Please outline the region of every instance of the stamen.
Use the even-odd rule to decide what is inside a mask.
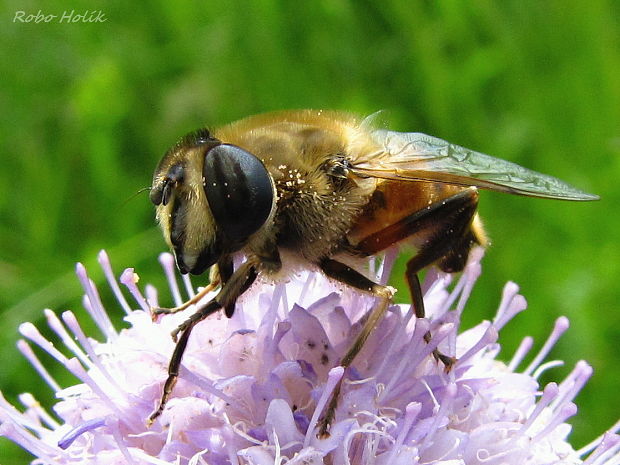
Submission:
[[[47,432],[48,430],[40,425],[37,420],[32,418],[32,416],[27,413],[23,413],[19,411],[5,399],[1,392],[0,395],[0,424],[5,423],[11,423],[38,433]]]
[[[156,288],[152,285],[150,284],[146,284],[145,287],[145,295],[146,301],[154,308],[159,308],[158,292]]]
[[[480,260],[483,254],[483,248],[476,248],[471,251],[470,258],[463,272],[463,276],[465,283],[462,291],[460,294],[459,301],[456,308],[457,313],[459,316],[459,320],[466,303],[469,298],[474,285],[481,274],[481,269]]]
[[[308,306],[305,299],[307,294],[313,286],[315,282],[316,278],[316,273],[308,273],[306,278],[301,292],[298,301],[300,305]]]
[[[518,294],[519,286],[512,282],[508,282],[504,287],[502,294],[502,298],[494,319],[493,322],[498,331],[502,328],[519,313],[527,308],[527,303],[524,297]]]
[[[68,349],[76,355],[85,366],[90,368],[93,365],[86,355],[73,340],[54,312],[48,309],[43,310],[48,322],[48,326],[57,334]]]
[[[496,342],[498,338],[498,333],[496,329],[493,325],[489,325],[479,341],[475,344],[462,355],[458,358],[457,364],[462,367],[468,359],[472,357],[486,347]]]
[[[9,439],[14,442],[33,455],[41,459],[41,463],[54,463],[58,457],[59,451],[33,435],[28,431],[12,422],[4,421],[0,425],[0,435]]]
[[[82,330],[76,317],[71,311],[67,311],[62,314],[63,320],[69,329],[70,329],[87,353],[90,361],[86,366],[89,367],[95,366],[100,373],[104,376],[111,386],[114,386],[119,394],[123,395],[125,392],[113,378],[107,369],[103,365],[100,358],[96,353],[91,343]]]
[[[308,447],[317,424],[318,420],[338,382],[341,380],[344,373],[344,368],[341,366],[337,366],[328,371],[328,377],[311,419],[304,441],[303,448]]]
[[[541,399],[537,403],[533,411],[528,417],[526,421],[520,429],[520,433],[524,434],[536,420],[545,408],[550,404],[552,400],[556,398],[559,392],[557,384],[552,382],[545,386]]]
[[[130,465],[135,465],[136,463],[130,453],[126,445],[120,430],[118,420],[108,418],[106,422],[111,431],[113,437],[118,447],[126,461]]]
[[[417,402],[411,402],[406,406],[405,413],[405,417],[402,426],[394,444],[393,445],[389,456],[385,463],[388,464],[392,463],[409,432],[414,421],[420,413],[422,405]]]
[[[620,450],[620,436],[612,433],[612,429],[599,438],[599,442],[596,448],[583,463],[583,465],[610,465],[619,463],[620,456],[616,456]],[[582,455],[581,450],[577,454]]]
[[[425,319],[418,319],[412,335],[406,346],[405,353],[415,354],[419,351],[418,349],[424,341],[423,336],[428,332],[430,325],[429,321]],[[406,366],[412,362],[406,357],[402,357],[399,362],[390,379],[384,389],[378,397],[379,403],[383,401],[403,375]],[[386,357],[383,361],[382,365],[378,371],[377,377],[382,373],[385,367],[391,360]]]
[[[180,292],[176,278],[176,270],[173,256],[169,253],[161,253],[159,256],[159,261],[162,267],[168,283],[168,285],[173,297],[173,301],[175,306],[180,306],[183,304],[183,300],[181,297]]]
[[[108,284],[112,290],[117,300],[121,305],[126,314],[129,315],[132,311],[132,309],[125,298],[115,277],[112,269],[111,262],[105,250],[101,250],[98,255],[98,261],[103,271],[106,278]]]
[[[396,323],[392,329],[388,338],[387,337],[389,345],[386,350],[385,355],[379,366],[373,375],[378,379],[385,370],[387,366],[393,365],[393,360],[392,356],[398,347],[399,350],[403,350],[403,347],[411,344],[411,339],[409,339],[404,321],[401,321]],[[401,312],[396,312],[399,317]],[[402,341],[408,341],[404,345]],[[410,353],[414,353],[412,349]]]
[[[391,247],[384,253],[384,257],[376,274],[379,284],[386,285],[388,281],[391,274],[392,269],[398,255],[399,249],[398,247]]]
[[[620,429],[620,419],[612,427],[607,430],[607,432],[601,435],[594,440],[583,447],[577,451],[578,456],[583,456],[597,448],[608,434],[614,436],[613,433],[617,433]],[[589,456],[587,462],[591,456]]]
[[[58,441],[58,445],[61,449],[65,450],[73,444],[73,442],[85,433],[101,427],[105,426],[106,422],[105,418],[97,418],[85,422],[75,427],[64,436]]]
[[[57,314],[45,309],[48,324],[64,346],[57,348],[29,323],[19,327],[25,338],[17,345],[59,399],[54,409],[60,420],[44,410],[30,393],[20,395],[20,411],[0,396],[0,433],[37,455],[35,463],[65,463],[108,458],[130,464],[165,465],[182,460],[192,464],[247,460],[270,464],[277,462],[416,464],[461,461],[469,457],[485,463],[526,460],[533,463],[580,462],[565,438],[570,426],[564,422],[578,410],[572,401],[592,373],[591,367],[581,360],[563,382],[538,388],[537,377],[560,362],[544,360],[569,322],[562,317],[523,374],[514,372],[533,346],[532,338],[524,338],[508,365],[498,361],[497,330],[526,305],[515,284],[505,286],[494,323],[484,322],[457,338],[461,313],[480,271],[480,251],[473,252],[460,280],[447,288],[451,276],[431,271],[425,275],[424,296],[429,318],[416,319],[411,309],[403,315],[405,307],[393,306],[366,345],[364,355],[350,370],[353,379],[338,397],[340,405],[329,426],[330,438],[316,438],[322,416],[343,381],[344,367],[329,369],[329,363],[347,350],[347,336],[358,332],[376,298],[335,286],[317,273],[303,271],[274,286],[260,281],[241,300],[233,319],[209,318],[196,327],[197,340],[187,346],[184,360],[176,360],[180,380],[167,407],[171,423],[145,430],[143,421],[153,403],[161,400],[161,384],[153,370],[162,372],[169,360],[156,340],[177,324],[174,318],[153,322],[148,313],[134,311],[113,284],[114,274],[105,251],[98,258],[109,284],[125,311],[130,327],[120,332],[113,346],[110,341],[116,334],[92,281],[79,264],[78,270],[85,292],[84,302],[106,337],[101,343],[87,337],[73,312]],[[620,437],[613,432],[620,427],[619,421],[607,434],[576,452],[587,457],[584,465],[620,465]],[[61,388],[38,360],[30,340],[78,378],[71,387]],[[149,284],[141,292],[132,269],[126,269],[119,279],[146,312],[158,301],[157,290]],[[330,355],[307,359],[303,344],[317,334],[328,334]],[[172,298],[160,294],[163,301],[182,299],[185,293],[175,272],[172,255],[160,257],[168,272]],[[253,334],[251,344],[234,351],[218,347],[233,334]],[[449,373],[430,353],[439,348],[461,358]],[[397,252],[390,250],[381,261],[376,259],[377,280],[386,280]],[[312,328],[287,310],[289,297],[302,313],[312,315]],[[194,292],[186,275],[182,278],[189,295]],[[302,339],[290,329],[301,323]],[[431,330],[429,344],[423,338]],[[206,352],[199,345],[209,344]]]
[[[550,433],[557,428],[560,424],[564,423],[567,419],[573,416],[577,413],[577,407],[573,402],[569,402],[561,406],[561,408],[551,420],[546,427],[537,434],[533,439],[534,442],[540,441],[543,437]]]
[[[32,323],[27,322],[19,325],[19,332],[25,337],[33,342],[47,352],[60,363],[64,365],[68,359],[59,351],[55,348],[51,342],[44,338],[38,330]]]
[[[592,367],[584,361],[582,360],[577,362],[574,368],[564,381],[561,382],[559,386],[559,394],[552,404],[552,408],[556,408],[560,405],[568,401],[572,401],[583,387],[593,373]]]
[[[97,290],[93,282],[89,278],[85,268],[80,262],[76,266],[76,274],[87,296],[90,305],[87,309],[89,313],[105,337],[110,340],[113,340],[118,336],[101,301]]]
[[[515,353],[512,358],[508,365],[508,370],[514,372],[521,362],[529,352],[533,346],[534,341],[532,337],[526,336],[521,342]]]
[[[214,386],[214,382],[203,376],[196,374],[195,371],[189,369],[183,365],[181,365],[180,374],[183,379],[191,383],[217,398],[218,398],[242,412],[246,408],[240,400],[226,394],[221,390]],[[206,398],[207,396],[203,394],[199,397]]]
[[[561,316],[556,321],[553,329],[547,340],[537,355],[524,371],[523,374],[530,375],[536,368],[546,357],[557,341],[561,336],[570,326],[569,321],[565,316]]]
[[[560,360],[556,360],[554,361],[550,361],[542,364],[533,372],[532,377],[533,379],[538,380],[543,373],[549,369],[564,365],[564,362]]]
[[[445,393],[439,408],[435,414],[434,414],[432,422],[428,428],[429,434],[426,435],[422,442],[421,448],[427,447],[430,441],[431,441],[434,434],[438,429],[440,422],[444,421],[447,416],[446,412],[453,403],[457,392],[457,385],[454,383],[449,383],[444,390]]]
[[[20,339],[17,343],[17,347],[24,357],[26,358],[52,390],[52,391],[57,392],[61,390],[61,388],[51,375],[42,364],[29,345],[24,340]]]
[[[384,402],[389,403],[391,400],[399,397],[411,389],[411,385],[421,381],[414,376],[412,374],[423,360],[431,356],[431,354],[437,347],[454,329],[454,325],[448,323],[439,328],[428,343],[424,344],[423,348],[416,353],[409,361],[407,365],[400,374],[400,385],[392,387],[390,396],[383,396]]]
[[[46,410],[42,408],[40,403],[36,400],[32,394],[28,393],[22,393],[19,397],[21,403],[28,409],[33,412],[35,412],[39,419],[44,423],[51,429],[56,429],[60,427],[60,425]]]
[[[190,273],[181,275],[182,280],[184,284],[185,289],[189,299],[191,299],[196,295],[194,287],[191,282]]]
[[[135,300],[138,304],[145,312],[149,313],[151,308],[150,307],[142,295],[137,285],[139,278],[137,274],[135,273],[133,268],[126,268],[122,274],[120,279],[121,283],[125,285]]]

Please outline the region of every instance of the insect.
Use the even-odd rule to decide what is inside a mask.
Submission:
[[[380,298],[357,338],[339,364],[348,368],[390,303],[394,290],[375,282],[347,264],[351,258],[371,256],[405,240],[416,247],[416,254],[407,262],[406,277],[417,318],[425,315],[418,273],[432,264],[446,272],[461,272],[472,246],[488,242],[477,212],[478,188],[528,196],[579,201],[598,199],[555,178],[419,133],[401,133],[373,127],[371,122],[338,112],[302,110],[251,116],[213,131],[201,129],[185,136],[166,153],[156,169],[150,194],[165,239],[173,251],[180,272],[200,275],[211,267],[211,285],[184,305],[171,309],[156,309],[155,313],[169,313],[183,310],[220,285],[217,297],[202,305],[173,332],[177,345],[172,356],[160,404],[149,418],[149,425],[161,414],[177,380],[182,356],[194,325],[221,308],[229,317],[233,314],[237,298],[247,290],[259,275],[277,277],[290,263],[317,268],[332,279]],[[332,421],[341,386],[336,387],[321,423],[319,434],[325,436]],[[247,260],[233,270],[233,255],[244,254]],[[438,352],[434,354],[449,368],[454,360]]]

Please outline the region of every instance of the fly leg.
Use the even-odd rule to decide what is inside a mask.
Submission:
[[[359,353],[367,339],[384,315],[395,291],[387,286],[379,285],[343,263],[330,259],[324,259],[321,264],[321,269],[328,277],[373,295],[379,298],[379,302],[370,314],[361,331],[349,349],[340,361],[340,365],[345,369],[350,366],[355,357]],[[318,437],[329,437],[329,426],[333,421],[342,384],[342,378],[337,384],[332,394],[325,413],[320,423]]]
[[[405,275],[407,280],[415,313],[417,318],[424,318],[425,312],[423,297],[418,274],[421,270],[433,264],[437,264],[439,268],[447,272],[455,272],[463,270],[469,251],[473,244],[480,241],[472,229],[472,221],[475,216],[478,202],[478,194],[476,188],[469,188],[438,202],[434,203],[363,239],[354,248],[360,252],[369,255],[373,255],[404,239],[414,235],[425,238],[424,242],[420,245],[416,255],[408,261]],[[436,349],[433,353],[436,359],[442,360],[448,372],[455,362],[455,358],[442,354]],[[428,332],[423,338],[428,342],[432,336]]]
[[[178,306],[169,308],[157,307],[151,308],[151,313],[154,321],[157,316],[164,314],[173,314],[182,311],[199,302],[207,295],[219,286],[223,286],[232,275],[233,271],[232,266],[232,260],[228,255],[218,261],[217,265],[212,267],[209,274],[209,284],[201,290],[195,296]],[[226,307],[226,316],[232,316],[232,310]],[[234,309],[234,303],[231,308]]]
[[[248,260],[235,271],[226,282],[216,297],[200,308],[173,331],[172,335],[176,343],[175,348],[168,367],[168,376],[164,385],[162,396],[159,405],[149,417],[147,421],[148,427],[161,415],[167,402],[178,379],[181,362],[191,332],[195,325],[221,308],[233,308],[237,298],[247,290],[257,277],[257,265],[256,260]]]

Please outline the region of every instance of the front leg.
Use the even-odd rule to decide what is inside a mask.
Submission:
[[[178,306],[169,308],[161,307],[151,307],[150,310],[153,321],[155,321],[159,315],[168,314],[173,314],[182,311],[199,302],[208,294],[214,290],[223,283],[222,278],[217,265],[215,265],[210,269],[209,280],[209,284],[205,287],[193,297]]]
[[[180,334],[168,367],[168,376],[164,385],[162,396],[159,405],[147,420],[147,426],[151,425],[162,413],[167,402],[178,379],[181,362],[192,330],[196,324],[203,320],[221,308],[228,308],[235,303],[236,299],[247,290],[257,277],[258,260],[250,258],[237,269],[222,288],[216,297],[200,308],[180,325],[173,333],[176,342],[179,332]]]

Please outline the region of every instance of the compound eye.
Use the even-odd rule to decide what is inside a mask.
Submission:
[[[234,145],[222,144],[214,147],[206,153],[203,171],[205,193],[212,213],[218,227],[222,229],[227,239],[234,243],[240,243],[258,230],[265,222],[269,216],[274,202],[274,188],[271,176],[263,164],[256,156]]]

